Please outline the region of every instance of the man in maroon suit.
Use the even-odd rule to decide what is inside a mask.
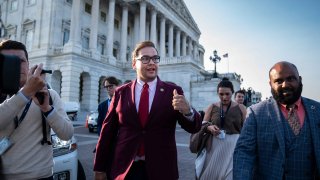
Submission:
[[[156,49],[153,43],[149,41],[145,41],[138,44],[132,54],[132,66],[136,71],[137,75],[137,79],[116,89],[106,118],[104,121],[100,137],[97,145],[97,149],[94,163],[95,179],[102,179],[133,180],[174,180],[179,179],[177,163],[177,152],[175,138],[176,121],[178,121],[182,128],[191,133],[199,131],[201,124],[200,116],[189,104],[183,95],[182,88],[172,83],[168,83],[161,81],[157,75],[160,58]]]

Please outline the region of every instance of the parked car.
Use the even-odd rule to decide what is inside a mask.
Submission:
[[[71,140],[66,141],[59,139],[56,134],[52,131],[51,132],[51,137],[53,149],[53,158],[54,162],[53,175],[53,179],[56,180],[85,180],[86,178],[85,173],[83,167],[81,163],[78,159],[77,143],[75,138],[73,136]]]
[[[75,121],[77,120],[77,114],[80,108],[80,106],[78,102],[70,101],[66,101],[68,102],[64,102],[64,108],[70,120]]]
[[[91,111],[87,116],[86,121],[88,126],[89,132],[93,132],[97,130],[97,124],[98,116],[98,112],[96,111]]]

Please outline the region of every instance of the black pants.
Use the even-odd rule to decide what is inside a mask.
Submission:
[[[125,178],[125,180],[148,180],[147,175],[146,167],[145,162],[146,161],[134,161],[128,173]]]

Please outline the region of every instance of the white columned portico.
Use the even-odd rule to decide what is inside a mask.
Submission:
[[[166,20],[165,17],[162,16],[161,18],[160,27],[160,56],[164,58],[166,57],[165,41],[165,24]]]
[[[157,12],[154,7],[153,9],[152,7],[151,12],[151,26],[150,39],[156,46],[157,42],[157,35],[156,26],[157,20],[156,22],[157,18]]]
[[[128,7],[125,3],[122,8],[122,20],[121,31],[121,35],[120,52],[120,61],[126,62],[127,43],[127,35],[128,19]]]
[[[186,39],[187,41],[186,35],[187,34],[183,33],[182,42],[182,56],[186,56]]]
[[[175,43],[176,41],[175,46],[175,56],[178,57],[180,56],[180,37],[181,33],[179,29],[177,29],[176,34],[176,39]]]
[[[77,1],[73,1],[72,5],[71,16],[70,34],[70,37],[68,43],[69,44],[73,45],[76,44],[81,44],[81,32],[80,19],[81,1],[79,0],[75,0]]]
[[[139,36],[140,41],[144,41],[146,37],[145,37],[146,21],[146,2],[143,0],[140,3],[140,38]]]
[[[106,52],[108,57],[113,57],[113,53],[112,55],[113,49],[113,42],[114,26],[114,22],[115,6],[115,0],[109,0],[109,7],[108,14],[107,31],[107,45],[106,43],[107,48],[107,52]]]
[[[188,51],[188,55],[191,56],[192,56],[192,40],[193,39],[189,38]]]
[[[140,34],[139,29],[140,26],[139,21],[139,14],[135,14],[134,19],[134,46],[138,43],[140,38],[139,35],[140,35],[139,32]]]
[[[98,32],[99,16],[99,0],[93,0],[92,3],[92,10],[91,21],[90,34],[89,47],[92,52],[95,53],[97,52],[97,36]]]
[[[170,22],[169,27],[169,40],[168,51],[168,55],[169,57],[173,57],[173,24],[174,23]]]

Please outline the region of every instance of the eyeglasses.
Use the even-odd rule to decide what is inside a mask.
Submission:
[[[109,88],[113,88],[114,86],[115,85],[112,84],[104,86],[104,88],[108,89]]]
[[[152,57],[148,56],[143,56],[139,59],[135,59],[138,60],[139,60],[144,64],[148,64],[152,58],[152,61],[156,64],[160,62],[160,56],[155,55],[155,56]]]

